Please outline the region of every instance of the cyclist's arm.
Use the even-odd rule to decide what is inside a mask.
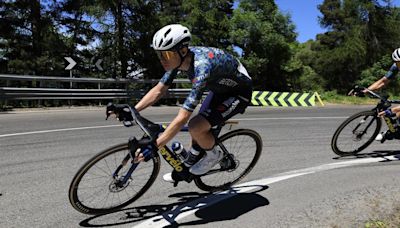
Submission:
[[[162,147],[168,143],[181,129],[187,122],[192,114],[193,113],[183,108],[181,108],[178,114],[175,118],[168,126],[164,132],[158,137],[157,142],[157,146],[158,148]]]
[[[150,90],[135,106],[136,111],[140,111],[152,105],[158,101],[167,91],[169,87],[169,85],[166,85],[160,82]]]
[[[388,85],[390,80],[394,78],[399,71],[399,69],[396,64],[393,64],[385,75],[380,79],[367,88],[374,91],[379,89],[383,87]],[[366,92],[365,90],[364,92]]]
[[[175,136],[188,121],[194,109],[195,109],[199,102],[205,89],[205,85],[206,83],[205,79],[207,75],[203,77],[202,76],[203,80],[194,80],[197,81],[193,83],[191,92],[190,92],[178,114],[176,117],[167,128],[160,136],[157,140],[157,145],[159,148],[165,145]]]
[[[388,85],[390,80],[390,79],[385,76],[383,77],[368,87],[368,89],[373,91],[378,90],[383,87]]]
[[[177,116],[175,118],[162,134],[160,136],[157,140],[157,144],[158,148],[159,148],[165,145],[175,136],[188,121],[193,111],[196,107],[203,93],[204,89],[204,87],[199,85],[195,83],[191,91],[185,101]]]

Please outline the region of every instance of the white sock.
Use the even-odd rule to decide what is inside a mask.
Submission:
[[[206,150],[205,149],[206,153],[214,153],[218,152],[215,150],[215,146],[211,148],[212,149]]]
[[[190,153],[196,156],[200,154],[200,151],[197,150],[192,147],[191,147],[189,151]]]

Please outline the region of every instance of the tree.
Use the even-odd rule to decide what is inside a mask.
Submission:
[[[18,0],[16,1],[6,1],[0,2],[0,39],[4,41],[0,45],[0,49],[6,50],[4,56],[6,60],[7,68],[6,73],[16,73],[41,75],[52,74],[59,71],[62,66],[64,61],[60,55],[59,50],[63,50],[65,47],[62,37],[59,32],[55,27],[53,23],[54,21],[51,13],[53,5],[49,1],[42,5],[40,1],[34,1]]]
[[[326,33],[317,35],[317,42],[312,46],[317,56],[316,60],[312,66],[318,74],[324,77],[327,82],[327,89],[331,90],[336,89],[341,92],[349,91],[347,90],[353,86],[354,82],[359,79],[362,71],[366,68],[370,66],[385,54],[393,49],[393,45],[399,41],[399,35],[400,29],[395,24],[399,17],[398,9],[394,8],[389,1],[367,0],[325,0],[319,7],[322,14],[320,20],[320,24],[329,30]]]
[[[292,24],[288,15],[283,15],[279,12],[277,7],[273,0],[258,0],[254,1],[248,0],[240,1],[239,7],[234,12],[232,20],[231,37],[232,43],[243,51],[241,58],[244,64],[248,70],[254,81],[255,88],[261,90],[266,89],[274,91],[286,91],[290,89],[288,85],[288,75],[282,67],[291,59],[292,54],[290,44],[295,42],[296,33],[294,31],[294,25]]]

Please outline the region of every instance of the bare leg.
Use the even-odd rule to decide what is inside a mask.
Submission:
[[[203,117],[201,115],[197,115],[189,121],[189,131],[192,137],[193,141],[197,143],[199,146],[205,150],[209,150],[213,148],[215,143],[215,139],[213,135],[210,131],[211,126],[207,120]]]

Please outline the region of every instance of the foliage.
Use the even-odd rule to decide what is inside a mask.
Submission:
[[[277,91],[324,91],[335,90],[342,94],[355,84],[368,85],[383,75],[391,64],[389,53],[400,44],[400,10],[388,0],[326,0],[318,7],[322,15],[319,19],[321,26],[327,29],[326,33],[319,34],[316,40],[310,40],[302,44],[296,41],[296,29],[289,14],[280,12],[274,0],[242,0],[234,10],[234,0],[157,0],[151,1],[129,0],[78,0],[42,1],[9,0],[0,2],[0,73],[66,76],[70,73],[63,69],[66,65],[64,57],[71,56],[79,63],[72,72],[76,76],[87,77],[114,78],[125,77],[131,72],[144,70],[144,78],[159,78],[164,72],[151,46],[152,38],[155,32],[163,26],[172,23],[180,23],[189,27],[193,35],[192,45],[212,46],[221,48],[235,54],[245,66],[254,80],[255,89]],[[103,59],[103,72],[93,66],[98,59]],[[389,93],[399,93],[397,83],[389,88]],[[27,82],[18,82],[21,86],[25,86]]]
[[[389,1],[365,0],[361,1],[355,0],[326,0],[318,7],[321,11],[322,15],[320,22],[322,26],[328,29],[326,33],[318,35],[317,40],[313,45],[313,49],[316,53],[316,57],[315,61],[312,65],[316,72],[327,80],[326,90],[336,89],[341,92],[347,91],[360,77],[362,71],[370,66],[377,61],[384,55],[391,53],[393,49],[397,47],[399,40],[400,29],[396,24],[400,16],[399,10],[391,5]]]
[[[234,11],[234,15],[232,19],[232,24],[231,35],[232,43],[243,50],[242,56],[242,61],[255,81],[256,89],[265,89],[275,91],[288,90],[288,80],[289,75],[283,70],[283,65],[289,61],[292,55],[290,47],[290,43],[294,43],[296,35],[294,31],[294,26],[291,22],[289,16],[281,14],[278,10],[276,5],[273,0],[263,1],[257,1],[245,0],[240,2],[239,8]]]

